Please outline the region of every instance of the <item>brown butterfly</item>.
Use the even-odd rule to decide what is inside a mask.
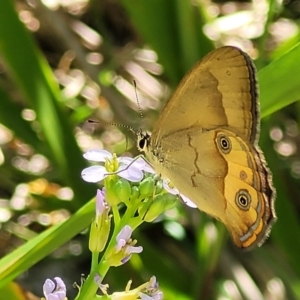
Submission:
[[[241,248],[249,248],[255,245],[260,246],[269,234],[271,226],[276,219],[274,207],[275,193],[272,183],[272,176],[266,165],[264,156],[258,145],[260,119],[256,72],[255,66],[249,56],[237,47],[226,46],[213,51],[203,58],[182,80],[172,97],[167,103],[154,127],[152,134],[138,132],[138,148],[143,151],[157,173],[166,178],[184,195],[192,200],[199,209],[216,218],[225,224],[232,236],[235,244]]]

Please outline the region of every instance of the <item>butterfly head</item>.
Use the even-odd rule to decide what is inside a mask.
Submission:
[[[148,132],[142,131],[141,129],[137,131],[136,130],[137,143],[137,147],[140,152],[148,152],[149,146],[150,146],[151,138],[151,134]]]

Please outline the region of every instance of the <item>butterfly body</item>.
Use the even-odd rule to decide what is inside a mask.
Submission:
[[[138,136],[140,149],[145,152],[148,159],[158,174],[167,179],[185,196],[195,203],[199,209],[220,220],[226,225],[238,247],[247,248],[262,244],[276,218],[274,208],[274,192],[270,173],[266,166],[264,157],[257,144],[259,132],[259,114],[257,84],[255,78],[255,68],[248,56],[238,48],[227,46],[218,49],[210,53],[202,60],[186,75],[173,95],[164,108],[160,117],[154,128],[151,137]]]

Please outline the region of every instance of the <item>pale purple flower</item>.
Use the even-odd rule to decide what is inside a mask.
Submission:
[[[133,299],[140,300],[162,300],[163,298],[163,293],[159,290],[158,289],[158,282],[156,282],[156,277],[152,276],[148,282],[144,283],[138,287],[134,289],[129,289],[131,288],[132,280],[129,281],[126,286],[125,291],[121,292],[115,292],[108,298],[113,300],[130,299],[135,300]]]
[[[140,253],[143,251],[143,247],[139,246],[135,246],[137,242],[137,240],[133,240],[131,239],[131,235],[133,231],[131,227],[129,225],[125,225],[121,230],[117,236],[116,239],[116,245],[108,251],[106,259],[108,263],[112,266],[119,266],[127,262],[131,257],[133,253]]]
[[[180,193],[178,189],[174,187],[170,187],[170,183],[169,180],[165,180],[164,178],[163,182],[163,186],[166,191],[174,195],[179,195],[183,201],[186,205],[192,208],[197,208],[197,205],[187,197],[181,193]]]
[[[159,289],[158,291],[158,286],[159,286],[155,276],[153,276],[150,278],[149,285],[146,289],[146,290],[139,294],[141,300],[159,300],[163,299],[163,294]]]
[[[85,159],[96,162],[105,163],[107,160],[112,161],[116,159],[119,166],[117,170],[115,170],[119,176],[129,181],[134,182],[138,182],[142,180],[144,176],[143,171],[153,173],[153,169],[140,157],[136,159],[129,157],[120,157],[116,158],[109,152],[105,150],[90,150],[83,155]],[[81,175],[84,180],[88,182],[97,182],[101,181],[106,177],[110,175],[106,168],[102,164],[97,166],[93,166],[86,168],[82,171]]]
[[[97,272],[94,277],[94,280],[95,282],[103,293],[104,294],[106,295],[107,294],[107,290],[109,286],[108,284],[102,284],[102,279],[101,277]]]
[[[46,299],[47,300],[64,300],[66,296],[66,287],[64,283],[60,277],[56,277],[52,280],[48,279],[47,278],[43,286],[43,292]]]
[[[105,194],[105,189],[103,188],[102,190],[98,189],[97,188],[96,203],[96,217],[101,216],[108,207],[108,205],[104,198]]]
[[[116,252],[123,251],[125,256],[122,260],[123,264],[127,262],[131,257],[133,253],[140,253],[144,250],[142,246],[135,246],[135,243],[132,241],[131,236],[133,231],[131,227],[129,225],[125,225],[117,236],[116,238],[117,244],[115,247]]]
[[[125,225],[119,233],[116,238],[117,243],[116,248],[115,246],[117,252],[121,250],[124,247],[131,237],[132,232],[133,232],[131,227],[129,225]]]
[[[142,293],[139,294],[141,300],[159,300],[163,299],[163,293],[160,291],[156,292],[155,294],[153,294],[150,296],[146,294]]]

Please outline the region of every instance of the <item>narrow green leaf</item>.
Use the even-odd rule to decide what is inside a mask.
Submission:
[[[264,117],[300,99],[300,78],[299,74],[300,66],[300,42],[297,45],[281,57],[271,63],[266,67],[259,71],[258,76],[260,88],[261,109],[262,117]]]
[[[73,131],[67,116],[58,100],[61,95],[51,70],[46,61],[39,51],[31,36],[20,21],[11,1],[0,1],[0,52],[4,60],[17,87],[25,97],[29,107],[35,110],[39,122],[41,127],[45,145],[50,149],[50,160],[54,162],[59,170],[58,174],[74,191],[75,199],[72,203],[75,207],[79,207],[81,202],[85,199],[92,197],[93,192],[91,188],[84,183],[80,176],[81,171],[86,165],[79,148],[75,140]],[[3,108],[0,101],[0,109]]]
[[[60,224],[56,225],[45,231],[4,257],[0,261],[0,288],[2,287],[27,270],[32,266],[43,258],[48,255],[60,246],[68,241],[77,234],[88,227],[94,215],[95,205],[94,201],[90,201],[69,219]]]

